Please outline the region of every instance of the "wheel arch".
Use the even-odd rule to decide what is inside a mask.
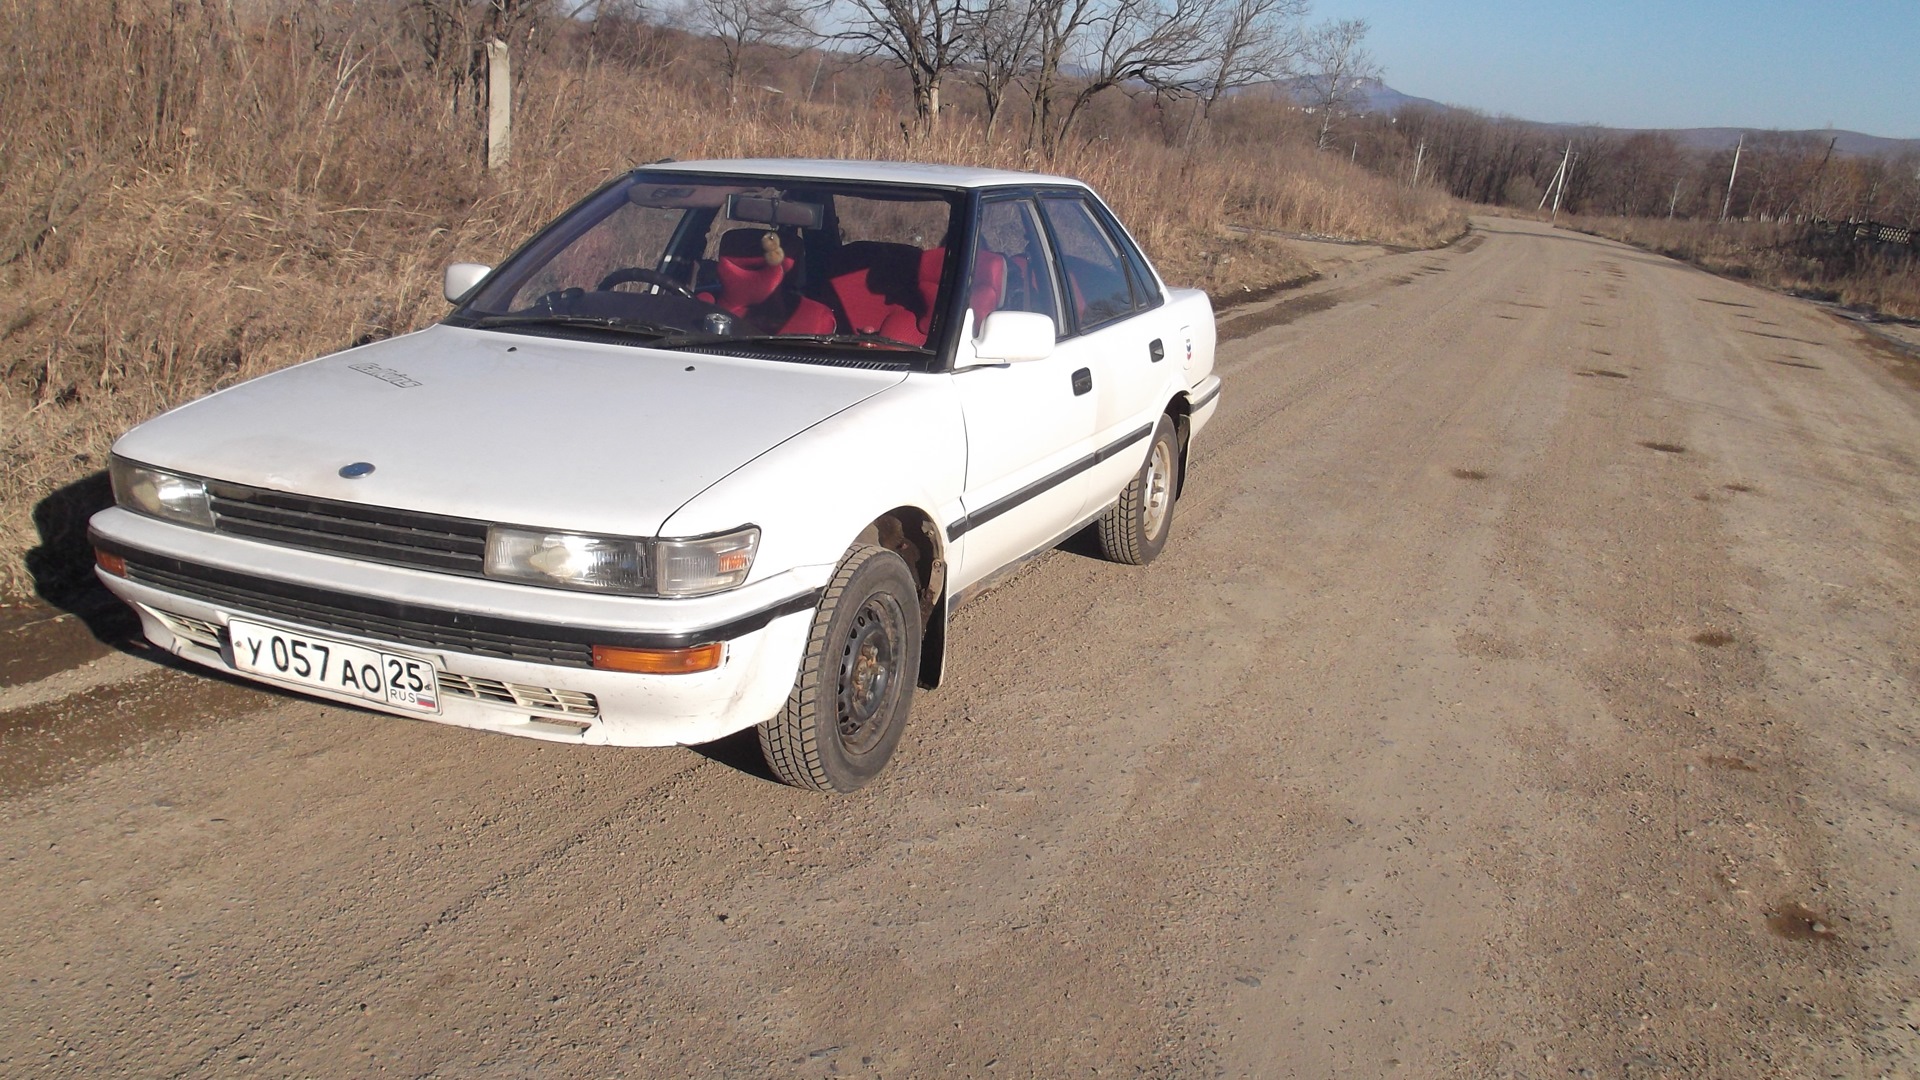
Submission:
[[[1191,401],[1187,393],[1173,395],[1163,412],[1174,420],[1178,454],[1174,492],[1176,499],[1183,493],[1189,455],[1189,444],[1191,436]]]
[[[944,672],[947,614],[947,563],[941,529],[931,514],[915,506],[900,506],[886,512],[864,527],[855,542],[875,545],[892,551],[905,561],[918,586],[923,635],[917,684],[924,689],[937,689]]]

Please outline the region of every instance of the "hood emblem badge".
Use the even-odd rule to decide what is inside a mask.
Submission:
[[[369,475],[375,471],[375,466],[367,462],[354,462],[341,467],[338,472],[341,477],[349,479],[357,479]]]

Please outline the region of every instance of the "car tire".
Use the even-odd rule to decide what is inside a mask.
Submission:
[[[758,726],[759,743],[770,770],[783,782],[805,789],[845,793],[865,785],[885,767],[900,740],[910,708],[919,667],[923,631],[916,582],[906,563],[894,551],[858,544],[840,564],[816,612],[804,656],[791,693],[780,714]]]
[[[1130,565],[1146,565],[1161,552],[1170,533],[1178,484],[1179,450],[1173,418],[1162,414],[1153,433],[1152,442],[1143,465],[1097,522],[1096,532],[1101,553],[1107,560]]]

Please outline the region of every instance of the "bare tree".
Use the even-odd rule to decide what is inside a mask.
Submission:
[[[846,10],[845,29],[826,35],[828,39],[851,45],[863,54],[888,56],[905,71],[912,89],[917,126],[924,132],[938,123],[942,83],[964,61],[971,6],[967,0],[839,0]]]
[[[1136,85],[1158,92],[1195,92],[1195,73],[1208,57],[1207,19],[1212,0],[1031,0],[1036,9],[1036,58],[1029,81],[1033,100],[1033,138],[1044,155],[1051,158],[1063,142],[1079,112],[1108,88]]]
[[[713,39],[721,49],[723,70],[727,88],[729,114],[737,107],[740,78],[749,52],[760,48],[786,50],[803,40],[810,30],[810,11],[797,0],[688,0],[682,16],[689,29]]]
[[[1317,28],[1307,36],[1302,53],[1303,72],[1300,84],[1320,120],[1317,148],[1324,150],[1330,145],[1336,119],[1351,112],[1366,80],[1378,78],[1382,68],[1364,48],[1363,43],[1370,26],[1364,19],[1332,21]]]
[[[964,30],[970,77],[982,91],[985,109],[985,138],[991,142],[998,116],[1017,80],[1027,72],[1035,60],[1036,6],[1028,0],[978,0],[977,6],[964,15]]]
[[[1257,83],[1277,81],[1293,73],[1293,69],[1307,42],[1300,23],[1310,8],[1310,0],[1225,0],[1207,21],[1213,57],[1206,67],[1200,80],[1200,114],[1203,119],[1209,117],[1214,106],[1228,93]]]

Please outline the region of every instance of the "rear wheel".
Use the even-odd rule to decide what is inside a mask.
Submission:
[[[1099,520],[1096,529],[1102,555],[1111,561],[1142,566],[1158,555],[1170,534],[1178,478],[1179,450],[1173,418],[1162,414],[1155,429],[1145,463]]]
[[[863,786],[882,770],[898,745],[909,711],[920,661],[922,631],[916,583],[905,562],[894,551],[859,544],[842,561],[816,613],[805,654],[793,688],[780,714],[758,726],[759,741],[768,766],[781,780],[796,787],[845,793]]]

